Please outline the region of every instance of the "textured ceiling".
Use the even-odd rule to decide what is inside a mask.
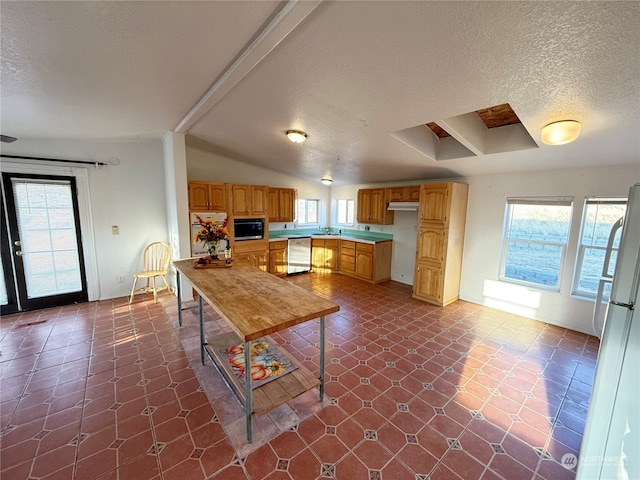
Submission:
[[[313,182],[330,175],[337,184],[411,180],[547,169],[640,164],[640,2],[405,2],[401,1],[207,2],[0,2],[2,37],[1,133],[21,138],[120,139],[159,137],[168,130],[188,134],[189,143]],[[441,121],[502,103],[509,103],[538,147],[525,150],[438,161],[399,141],[392,132]],[[545,123],[568,118],[582,121],[582,135],[572,144],[555,147],[543,145],[538,136]],[[290,127],[308,132],[308,140],[299,146],[288,142],[284,133]]]

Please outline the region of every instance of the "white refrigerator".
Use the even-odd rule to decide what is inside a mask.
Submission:
[[[639,293],[640,275],[640,183],[631,187],[609,302],[605,318],[604,328],[597,360],[595,378],[579,456],[576,479],[628,480],[640,479],[640,303]]]

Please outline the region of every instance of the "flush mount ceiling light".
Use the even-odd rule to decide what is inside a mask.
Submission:
[[[331,178],[326,177],[321,179],[321,183],[327,186],[331,185],[333,181],[332,180]]]
[[[569,143],[575,140],[578,136],[581,129],[581,125],[578,121],[572,120],[564,120],[551,123],[542,128],[541,134],[541,138],[544,143],[550,145],[560,145]]]
[[[290,141],[294,142],[295,143],[301,143],[305,141],[307,137],[307,135],[305,132],[297,130],[287,130],[286,134]]]

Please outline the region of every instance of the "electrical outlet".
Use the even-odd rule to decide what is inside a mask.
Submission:
[[[119,226],[115,225],[112,225],[112,234],[115,235],[119,235]]]
[[[120,275],[118,276],[117,277],[117,283],[124,283],[124,276]]]

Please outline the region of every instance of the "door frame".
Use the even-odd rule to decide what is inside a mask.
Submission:
[[[0,254],[2,255],[3,273],[5,282],[7,298],[7,305],[0,305],[0,315],[5,315],[19,312],[19,307],[17,295],[17,291],[14,273],[14,263],[12,250],[9,238],[7,219],[5,213],[5,203],[3,198],[0,204],[0,216],[2,229],[0,227]]]
[[[100,294],[94,232],[91,209],[89,182],[89,167],[64,166],[56,165],[46,165],[24,161],[18,162],[3,160],[0,164],[0,173],[13,173],[75,177],[76,183],[81,240],[86,276],[88,301],[95,301],[100,299]]]
[[[35,184],[46,184],[50,182],[68,184],[74,219],[75,241],[78,257],[78,265],[81,283],[81,290],[34,297],[29,298],[28,283],[24,261],[14,260],[13,265],[18,296],[19,311],[28,311],[77,303],[83,303],[88,301],[86,282],[86,276],[82,246],[82,233],[79,218],[79,212],[75,177],[66,176],[41,175],[18,173],[10,173],[6,172],[1,175],[5,194],[4,200],[9,228],[10,241],[14,242],[18,240],[23,241],[20,235],[20,222],[15,199],[15,189],[14,180],[20,183],[21,178],[28,182],[33,180]],[[22,246],[10,245],[13,255],[16,250],[22,250]]]

